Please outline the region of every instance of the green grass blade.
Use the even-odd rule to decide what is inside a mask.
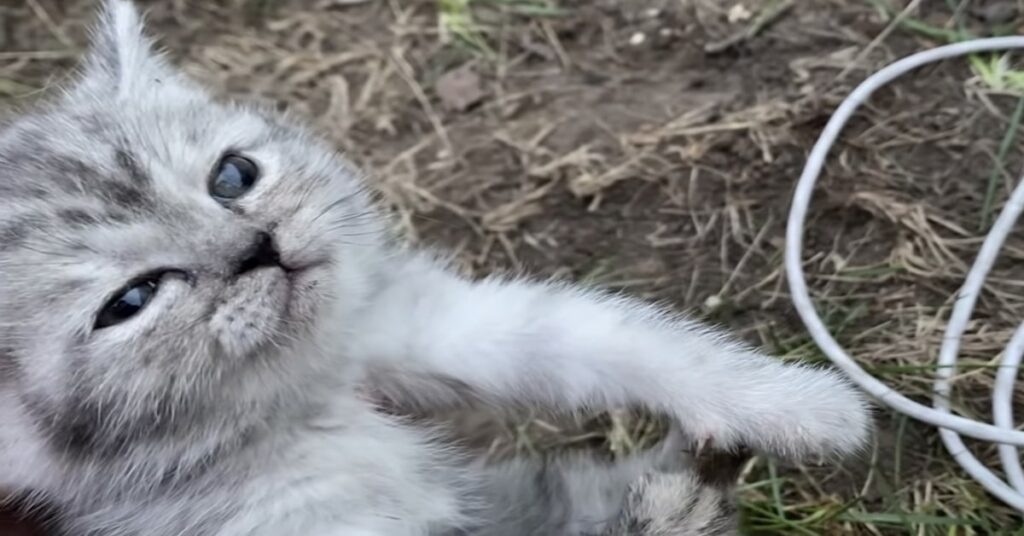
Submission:
[[[983,231],[988,228],[991,222],[996,192],[1001,184],[1001,171],[1007,155],[1015,139],[1024,111],[1024,97],[1020,97],[1011,118],[1010,124],[1000,144],[996,158],[989,175],[979,225],[979,231]]]

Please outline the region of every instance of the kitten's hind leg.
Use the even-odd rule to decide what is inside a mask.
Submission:
[[[481,462],[474,476],[478,483],[476,498],[479,502],[477,511],[469,514],[477,520],[472,528],[459,536],[573,536],[596,535],[616,516],[625,500],[629,485],[651,469],[649,461],[638,458],[617,463],[597,459],[589,455],[576,454],[523,458],[493,463]]]
[[[601,459],[592,453],[565,453],[493,463],[479,460],[474,475],[478,482],[479,514],[477,527],[461,534],[476,536],[594,536],[614,529],[613,524],[632,517],[660,515],[664,511],[668,517],[679,512],[679,505],[671,505],[669,493],[686,492],[692,487],[687,480],[693,461],[685,452],[686,442],[678,427],[674,427],[656,447],[614,461]],[[623,536],[631,532],[608,532],[609,535]],[[662,524],[678,524],[674,517]],[[702,516],[705,509],[697,509],[694,514]],[[725,477],[725,481],[735,482],[735,478]],[[624,505],[633,509],[623,512]],[[720,466],[713,472],[722,473]],[[728,487],[715,485],[715,489]],[[691,523],[687,527],[700,525]]]
[[[672,426],[660,449],[659,462],[652,471],[636,479],[630,486],[617,517],[600,536],[723,536],[736,534],[738,515],[734,502],[734,489],[742,468],[752,455],[745,448],[735,452],[714,449],[711,445],[699,445],[692,454],[683,454],[685,439],[678,426]]]
[[[738,516],[731,487],[721,486],[705,483],[694,471],[688,471],[673,473],[654,473],[644,476],[631,486],[621,513],[612,525],[602,532],[600,536],[726,536],[736,534]]]

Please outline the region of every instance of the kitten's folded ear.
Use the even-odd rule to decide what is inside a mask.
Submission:
[[[98,20],[92,30],[90,49],[84,61],[82,77],[73,89],[72,95],[88,94],[93,97],[131,97],[143,91],[151,90],[176,79],[178,75],[154,49],[152,43],[144,34],[144,25],[141,14],[133,3],[127,0],[105,0]]]

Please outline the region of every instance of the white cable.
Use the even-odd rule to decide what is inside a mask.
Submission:
[[[985,240],[960,292],[949,321],[940,352],[932,408],[917,403],[893,390],[863,370],[843,349],[831,335],[816,311],[808,290],[801,260],[803,231],[813,190],[828,153],[851,116],[878,88],[925,64],[974,53],[1024,47],[1024,36],[970,40],[935,48],[906,57],[884,68],[861,83],[839,107],[829,121],[810,154],[795,191],[786,230],[785,268],[794,304],[809,333],[829,359],[863,389],[892,408],[918,420],[940,427],[940,434],[946,447],[961,466],[991,493],[1019,511],[1024,512],[1024,473],[1016,446],[1024,446],[1024,432],[1014,429],[1012,414],[1013,386],[1024,349],[1024,324],[1018,329],[1005,352],[997,375],[993,398],[994,426],[952,414],[949,405],[950,380],[953,376],[961,338],[988,273],[1002,245],[1024,208],[1024,179],[1017,185]],[[1006,483],[979,462],[963,444],[959,434],[999,444],[1000,459],[1012,485]]]
[[[1012,396],[1017,374],[1024,351],[1024,323],[1022,323],[1015,332],[1005,352],[1003,361],[997,373],[993,396],[993,415],[995,424],[1001,428],[1010,429],[1014,428],[1012,404]],[[1001,444],[998,447],[1001,463],[1010,483],[1017,492],[1024,493],[1024,470],[1021,466],[1017,449],[1013,445]]]

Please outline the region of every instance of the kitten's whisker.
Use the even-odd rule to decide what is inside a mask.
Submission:
[[[331,211],[347,203],[351,202],[355,195],[356,194],[348,194],[326,205],[315,217],[310,220],[310,224],[318,221],[322,217]]]

